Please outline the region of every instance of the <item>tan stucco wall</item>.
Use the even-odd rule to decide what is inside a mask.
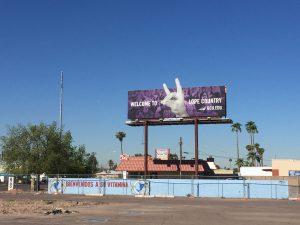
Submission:
[[[277,159],[273,159],[272,162],[272,169],[278,169],[279,171],[279,176],[289,176],[289,170],[299,170],[300,172],[300,160],[295,160]]]
[[[214,173],[217,175],[233,175],[234,174],[233,170],[221,169],[218,169],[214,170]]]

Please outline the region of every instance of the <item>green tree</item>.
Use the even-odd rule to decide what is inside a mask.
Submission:
[[[260,161],[261,161],[260,157],[258,153],[258,151],[260,147],[261,146],[257,143],[255,143],[254,146],[253,152],[254,151],[256,155],[255,160],[256,158],[256,166],[259,166],[260,165]]]
[[[70,173],[89,174],[93,174],[98,171],[98,163],[95,152],[89,153],[86,152],[86,149],[84,145],[80,145],[79,147],[74,148],[73,152],[72,153],[72,162],[71,167],[69,171]]]
[[[241,131],[241,126],[243,126],[239,123],[234,123],[233,125],[232,123],[231,130],[231,131],[236,133],[237,147],[237,159],[240,159],[239,148],[239,143],[238,134],[241,133],[242,129]],[[238,168],[240,168],[239,165]]]
[[[171,152],[169,156],[170,160],[178,160],[179,158],[177,154],[175,152],[173,155]]]
[[[98,162],[96,157],[96,153],[94,152],[90,153],[92,154],[87,154],[86,163],[86,170],[91,171],[92,175],[93,174],[96,172],[98,172]]]
[[[121,145],[121,153],[123,156],[123,151],[122,142],[125,137],[126,137],[126,133],[125,133],[121,131],[120,131],[115,134],[116,138],[120,141]]]
[[[245,147],[248,152],[249,152],[253,151],[253,147],[250,145],[246,145],[246,147]]]
[[[60,131],[55,122],[49,125],[42,123],[38,125],[30,125],[26,126],[20,125],[13,127],[9,127],[6,136],[2,136],[0,140],[0,144],[3,150],[4,155],[3,160],[5,164],[5,168],[7,172],[28,174],[33,173],[41,173],[54,174],[58,173],[62,174],[73,173],[91,173],[94,169],[89,166],[89,160],[90,154],[87,154],[84,146],[77,147],[72,145],[73,139],[70,131],[63,133],[60,137]],[[96,166],[98,162],[93,158]],[[93,155],[95,158],[95,152]]]
[[[250,121],[248,122],[247,122],[245,126],[248,133],[249,133],[250,137],[250,144],[253,148],[254,146],[254,134],[259,132],[258,131],[256,124],[254,123],[256,122]]]
[[[254,165],[255,167],[256,157],[256,153],[254,151],[250,151],[247,155],[247,158],[249,162],[249,165],[253,167]]]
[[[264,166],[263,161],[263,157],[265,150],[265,149],[260,147],[259,145],[258,148],[256,150],[257,156],[257,160],[259,164],[259,166]]]
[[[242,158],[238,158],[235,163],[238,167],[239,168],[243,166],[245,166],[245,162]]]
[[[112,170],[114,168],[115,164],[113,160],[111,159],[109,160],[108,161],[109,170]]]

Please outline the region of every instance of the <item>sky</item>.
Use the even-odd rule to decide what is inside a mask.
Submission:
[[[110,158],[118,163],[120,152],[120,142],[114,137],[117,131],[125,132],[126,136],[123,142],[124,152],[128,154],[143,153],[143,128],[126,126],[128,90],[161,89],[164,82],[170,87],[175,87],[174,79],[178,77],[183,87],[189,87],[223,85],[227,85],[227,116],[235,122],[244,124],[249,121],[255,121],[259,132],[254,138],[265,150],[265,164],[270,166],[272,158],[300,159],[299,137],[300,93],[299,95],[300,66],[300,1],[270,1],[260,0],[200,1],[156,0],[148,1],[68,0],[34,1],[0,0],[0,136],[7,135],[7,126],[59,122],[60,72],[64,70],[63,116],[64,131],[70,130],[74,139],[74,145],[84,144],[88,152],[96,152],[99,163],[105,166]],[[229,158],[236,159],[236,137],[228,125],[199,125],[199,154],[202,159],[214,155],[218,165],[229,167]],[[170,148],[172,153],[179,153],[179,137],[183,137],[183,151],[189,152],[186,158],[194,158],[194,126],[177,126],[149,127],[149,154],[154,155],[154,148]],[[243,125],[240,137],[240,150],[242,158],[246,156],[245,146],[251,141]]]

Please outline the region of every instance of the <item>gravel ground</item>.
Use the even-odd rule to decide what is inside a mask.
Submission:
[[[73,211],[69,209],[74,208],[75,208],[79,206],[93,206],[101,204],[102,203],[96,202],[80,201],[76,201],[54,200],[22,200],[4,199],[0,199],[0,215],[19,215],[40,214],[44,214],[48,212],[50,212],[56,209],[63,209],[63,211],[69,210],[69,213],[75,213],[78,211]]]
[[[20,215],[41,214],[45,214],[50,212],[56,209],[62,209],[63,212],[68,210],[68,213],[77,213],[77,211],[71,211],[70,208],[75,208],[81,206],[89,206],[103,204],[98,201],[91,201],[83,200],[79,198],[70,199],[64,196],[54,196],[43,193],[24,193],[6,192],[1,194],[0,195],[0,215]]]
[[[252,225],[263,225],[300,224],[300,201],[278,200],[259,200],[225,199],[189,198],[136,198],[128,196],[105,196],[101,197],[97,196],[61,195],[57,195],[26,193],[21,193],[13,194],[0,192],[0,224],[7,225],[19,224],[24,225],[40,224],[47,225],[80,225],[106,224],[115,225],[115,224],[122,225],[132,224],[143,225],[153,224],[168,225],[180,225],[178,224],[190,225],[194,224],[201,225],[231,225],[235,224]],[[58,208],[68,210],[73,213],[52,214],[46,215],[45,213]]]

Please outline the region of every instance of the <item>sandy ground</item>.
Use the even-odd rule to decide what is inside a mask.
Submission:
[[[213,225],[231,225],[235,224],[252,225],[259,225],[300,224],[300,201],[278,200],[252,200],[230,199],[211,199],[189,198],[137,198],[126,196],[106,196],[100,197],[90,196],[37,194],[29,193],[9,194],[0,192],[0,224],[6,225],[19,224],[40,224],[47,225],[60,224],[65,225],[69,224],[74,225],[80,224],[84,225],[101,224],[118,224],[122,225],[129,224],[144,224],[177,225],[181,224],[190,225],[194,224]],[[56,208],[61,208],[74,212],[55,215],[45,215],[45,212],[52,210]]]
[[[101,202],[78,201],[53,200],[28,200],[30,199],[24,200],[5,199],[1,200],[0,198],[0,215],[20,215],[41,214],[45,214],[53,212],[55,212],[54,210],[62,209],[63,212],[67,210],[70,211],[65,214],[70,213],[77,213],[79,212],[72,210],[75,208],[81,206],[93,206],[101,204]]]

